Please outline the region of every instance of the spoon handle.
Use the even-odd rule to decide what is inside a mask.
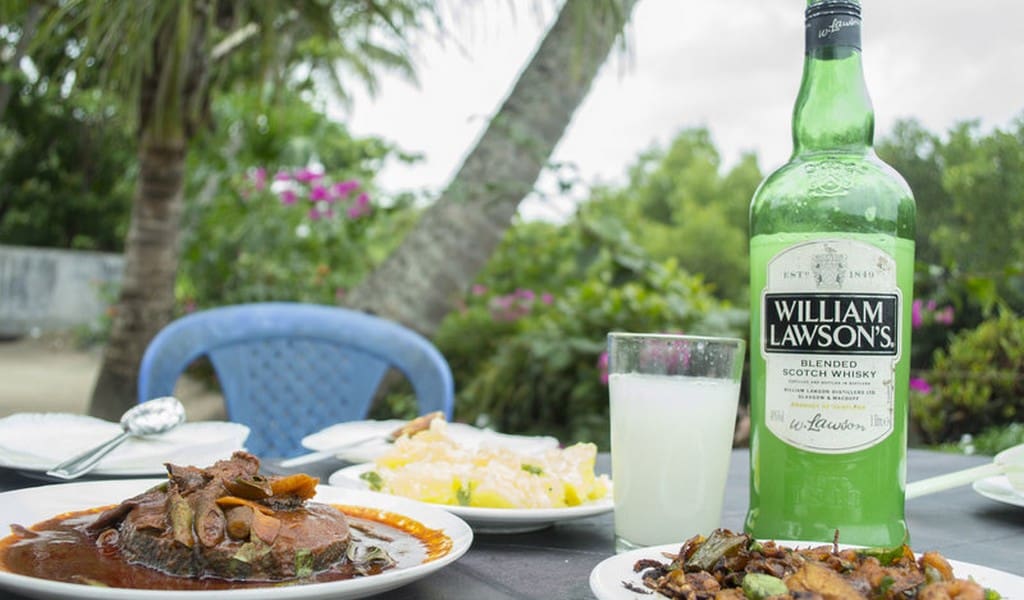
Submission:
[[[386,441],[387,437],[383,435],[373,435],[329,448],[280,461],[279,466],[283,468],[291,468],[316,462],[333,457],[340,452],[363,444],[368,442],[377,440]]]
[[[905,497],[909,500],[917,497],[972,483],[977,480],[992,476],[999,475],[1006,471],[1006,466],[999,463],[993,463],[949,473],[909,483],[906,487]]]
[[[434,420],[445,418],[443,411],[435,411],[415,418],[392,431],[386,435],[377,434],[318,451],[280,461],[277,465],[283,468],[291,468],[315,462],[333,457],[340,452],[366,443],[371,441],[380,440],[390,443],[405,435],[411,436],[430,428],[431,424]]]
[[[46,472],[47,475],[61,479],[69,480],[74,479],[90,471],[99,461],[122,443],[131,435],[123,430],[119,435],[60,464]]]

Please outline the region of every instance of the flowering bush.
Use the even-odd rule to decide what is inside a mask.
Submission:
[[[931,386],[926,378],[932,363],[934,353],[937,349],[945,347],[953,334],[953,327],[955,319],[955,312],[952,305],[945,305],[940,308],[937,301],[933,299],[925,300],[918,298],[913,301],[911,308],[912,343],[911,348],[911,377],[909,383],[912,407],[920,397],[931,393]]]
[[[934,324],[938,324],[946,326],[951,326],[954,321],[954,310],[952,306],[948,305],[939,309],[935,300],[930,300],[926,302],[920,299],[915,299],[912,305],[912,325],[913,329],[918,329],[924,326]]]
[[[924,377],[918,376],[911,380],[911,415],[928,442],[953,442],[965,434],[975,434],[994,426],[1003,426],[1015,422],[1024,422],[1024,320],[1008,311],[997,317],[984,322],[976,328],[962,331],[955,336],[947,348],[936,351],[934,366]]]
[[[483,366],[489,357],[498,352],[502,345],[529,325],[535,317],[550,309],[555,301],[554,294],[520,287],[508,293],[495,292],[486,284],[477,283],[472,287],[455,312],[448,316],[433,340],[441,350],[453,371],[457,390],[461,390]]]
[[[534,290],[518,288],[513,292],[508,294],[493,296],[489,302],[489,309],[493,319],[501,321],[516,321],[530,315],[534,310],[536,304],[549,305],[553,304],[553,295],[545,292],[538,296]]]
[[[606,349],[599,354],[597,365],[599,376],[599,380],[601,384],[607,386],[609,382],[609,355]]]
[[[909,381],[909,387],[912,392],[923,394],[927,394],[931,392],[931,387],[927,380],[921,377],[911,377]]]
[[[360,281],[398,242],[409,220],[401,218],[405,204],[383,207],[375,201],[366,183],[345,174],[328,174],[322,168],[310,167],[277,170],[272,176],[264,167],[255,167],[234,178],[210,204],[196,208],[195,225],[186,235],[178,297],[184,307],[204,307],[243,302],[282,300],[334,304],[343,299],[347,290]]]
[[[314,169],[303,168],[292,171],[280,171],[275,175],[273,188],[276,192],[281,203],[288,206],[298,205],[308,209],[307,218],[312,221],[332,219],[341,214],[351,220],[356,220],[368,216],[372,211],[369,193],[361,190],[361,183],[353,178],[333,183],[325,178],[323,173]],[[266,188],[266,170],[258,167],[250,173],[250,181],[253,189],[258,192]]]
[[[634,357],[629,361],[638,365],[646,365],[645,372],[658,372],[666,374],[688,374],[692,356],[691,344],[682,340],[667,339],[655,344],[647,345],[641,349],[638,356]],[[607,385],[609,379],[610,357],[607,350],[600,353],[597,363],[601,385]],[[684,332],[677,330],[661,332],[661,333],[682,335]],[[626,366],[626,370],[630,370],[630,366]]]
[[[556,435],[564,442],[591,441],[606,449],[609,442],[606,346],[607,331],[691,331],[712,334],[736,334],[746,330],[746,313],[727,311],[700,278],[681,272],[672,260],[662,264],[652,264],[631,281],[610,284],[601,272],[559,291],[549,299],[543,294],[520,289],[506,294],[488,295],[483,288],[476,288],[483,295],[474,297],[471,292],[464,311],[448,320],[436,340],[456,372],[458,396],[457,413],[458,419],[496,427],[499,431]]]

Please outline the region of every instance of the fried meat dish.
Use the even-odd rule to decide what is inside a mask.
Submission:
[[[230,458],[205,468],[167,464],[169,481],[103,512],[90,527],[98,536],[99,541],[116,545],[128,560],[177,576],[195,578],[212,577],[231,580],[274,581],[296,578],[325,569],[345,558],[350,541],[349,527],[345,516],[334,507],[306,501],[315,494],[317,479],[303,474],[280,477],[263,476],[259,472],[259,460],[251,454],[239,451]]]
[[[906,545],[885,549],[840,549],[838,543],[807,548],[793,549],[771,542],[757,542],[747,535],[719,529],[707,537],[698,535],[684,542],[676,555],[666,555],[667,562],[648,559],[637,561],[633,571],[640,573],[645,587],[673,600],[993,600],[1000,598],[999,593],[984,588],[972,580],[957,579],[949,562],[937,552],[926,552],[918,558]],[[624,582],[628,588],[638,592],[648,591]]]

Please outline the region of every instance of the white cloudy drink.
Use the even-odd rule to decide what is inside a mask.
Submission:
[[[719,525],[733,436],[740,384],[738,379],[640,373],[613,373],[609,374],[612,474],[615,510],[614,518],[617,549],[681,542],[698,533],[706,535]],[[742,345],[739,360],[742,365]]]

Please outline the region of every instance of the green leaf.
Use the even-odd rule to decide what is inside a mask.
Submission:
[[[857,552],[859,556],[876,558],[883,566],[888,566],[892,564],[900,558],[906,555],[907,551],[905,546],[900,545],[892,547],[875,547],[862,549]]]
[[[543,470],[541,467],[524,463],[521,466],[522,470],[523,470],[534,475],[543,475]]]
[[[384,484],[384,482],[380,474],[375,471],[368,471],[359,475],[359,478],[367,482],[372,491],[382,491]]]
[[[238,550],[232,558],[240,562],[249,563],[271,551],[271,547],[257,540],[244,543],[240,546]]]
[[[309,549],[300,549],[296,551],[295,560],[295,567],[296,577],[307,577],[313,574],[314,568],[314,557],[312,553]]]
[[[469,506],[471,499],[471,489],[467,486],[462,486],[456,493],[456,499],[460,506]]]

